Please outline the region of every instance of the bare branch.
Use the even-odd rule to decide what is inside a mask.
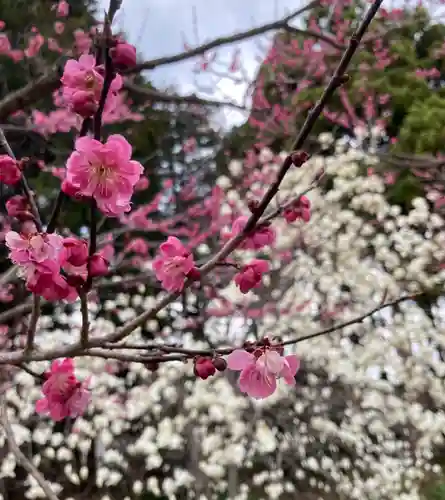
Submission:
[[[139,64],[127,72],[127,74],[153,69],[157,67],[183,61],[203,54],[215,48],[241,41],[272,31],[285,28],[291,20],[309,10],[320,3],[319,0],[314,0],[305,6],[291,13],[280,20],[257,27],[249,30],[218,38],[187,51],[182,52],[171,56],[167,56],[144,62]]]
[[[52,489],[43,476],[36,467],[23,453],[20,449],[15,439],[14,432],[13,430],[7,414],[7,404],[4,395],[0,398],[1,410],[1,423],[4,429],[5,433],[11,453],[14,455],[17,461],[36,481],[42,489],[48,500],[59,500],[57,496]]]
[[[40,296],[34,294],[32,301],[32,312],[27,332],[27,338],[26,343],[25,352],[32,352],[34,344],[35,335],[40,314],[40,306],[41,300]]]
[[[239,104],[227,101],[220,101],[202,98],[195,95],[183,95],[166,93],[142,87],[131,83],[127,83],[123,86],[128,90],[143,96],[155,102],[161,102],[177,104],[187,104],[217,107],[229,107],[241,110],[247,110],[247,107]]]
[[[241,41],[275,30],[283,29],[294,18],[319,4],[319,0],[313,0],[309,4],[278,21],[262,25],[262,26],[228,36],[217,38],[207,43],[194,48],[192,50],[143,62],[130,69],[126,73],[127,75],[139,73],[144,70],[150,70],[161,66],[183,61],[203,54],[209,50],[225,45]],[[24,109],[35,102],[39,100],[44,96],[58,89],[61,85],[60,79],[64,68],[60,65],[57,65],[46,74],[25,86],[9,94],[0,101],[0,121],[4,120],[11,114],[19,109]]]

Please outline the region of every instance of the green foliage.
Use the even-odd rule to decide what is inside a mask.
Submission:
[[[437,94],[430,94],[427,98],[414,102],[408,110],[403,123],[400,129],[399,140],[397,147],[400,151],[419,154],[424,153],[431,153],[435,154],[444,150],[445,125],[445,98]]]

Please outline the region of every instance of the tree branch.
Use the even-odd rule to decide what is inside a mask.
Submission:
[[[201,98],[195,95],[188,95],[170,94],[146,88],[127,82],[124,86],[125,89],[143,96],[155,102],[161,102],[177,104],[191,104],[215,107],[230,107],[241,110],[246,110],[249,109],[245,106],[230,102],[220,101],[203,98]]]
[[[307,5],[295,11],[289,15],[278,21],[266,24],[246,31],[223,37],[217,38],[207,43],[194,48],[194,49],[176,54],[146,61],[137,65],[126,72],[127,75],[139,73],[144,70],[151,70],[161,66],[183,61],[203,54],[209,50],[225,45],[248,39],[265,33],[271,31],[285,28],[290,21],[299,15],[319,4],[319,0],[314,0]],[[9,94],[0,101],[0,122],[19,109],[23,109],[41,99],[41,98],[58,89],[61,85],[60,79],[63,72],[63,65],[57,65],[49,72],[24,87]]]
[[[4,429],[5,433],[11,453],[14,455],[17,461],[36,481],[42,489],[48,500],[59,500],[57,496],[52,489],[43,476],[36,467],[23,453],[20,449],[15,439],[14,432],[13,430],[7,414],[7,406],[5,397],[3,394],[0,399],[1,409],[1,423]]]

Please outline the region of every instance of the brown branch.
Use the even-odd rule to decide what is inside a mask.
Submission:
[[[313,0],[309,4],[278,21],[262,25],[262,26],[228,36],[217,38],[207,43],[188,51],[147,61],[137,65],[126,72],[127,75],[139,73],[144,70],[151,70],[161,66],[183,61],[203,54],[209,50],[225,45],[248,39],[263,34],[267,32],[284,28],[294,18],[319,4],[319,0]],[[60,79],[63,72],[63,66],[57,65],[46,74],[25,86],[9,94],[0,101],[0,121],[4,120],[10,115],[19,109],[23,109],[41,99],[41,98],[58,89],[61,85]]]
[[[40,314],[40,306],[41,300],[40,296],[34,294],[32,301],[32,311],[27,332],[25,352],[32,352],[34,345],[35,335]]]
[[[172,361],[182,361],[193,358],[196,356],[207,356],[212,357],[216,354],[221,355],[228,355],[236,349],[242,349],[244,346],[238,346],[226,348],[210,349],[187,349],[175,346],[166,346],[149,344],[145,345],[144,344],[122,345],[115,344],[110,345],[105,348],[93,348],[81,354],[104,358],[111,358],[128,362],[154,362],[158,363]],[[280,345],[286,346],[295,344],[341,330],[349,326],[362,322],[367,318],[380,311],[388,307],[392,307],[408,300],[413,300],[422,295],[421,293],[416,295],[403,296],[391,301],[383,303],[381,300],[377,306],[365,313],[352,319],[322,330],[282,342]],[[156,350],[162,353],[156,355],[146,354],[126,354],[114,351],[119,349],[148,350]]]
[[[202,98],[195,95],[183,95],[166,93],[146,88],[128,82],[123,86],[127,90],[139,94],[154,102],[161,102],[177,104],[187,104],[217,107],[230,107],[241,110],[247,110],[246,106],[241,105],[228,101],[220,101]]]
[[[285,28],[291,20],[316,6],[320,3],[319,0],[314,0],[307,5],[282,18],[281,20],[265,24],[261,26],[227,36],[216,38],[211,41],[189,50],[170,56],[163,57],[141,63],[127,72],[127,74],[139,72],[145,70],[150,70],[160,66],[180,62],[203,54],[215,48],[241,41],[272,31]]]
[[[56,67],[51,71],[36,80],[17,90],[10,93],[1,100],[0,101],[0,121],[4,120],[11,114],[20,109],[24,109],[28,106],[33,104],[37,101],[59,88],[61,84],[60,81],[62,71],[60,67]]]
[[[80,339],[82,346],[87,346],[88,342],[89,328],[88,305],[87,300],[87,296],[83,291],[80,295],[81,313],[82,318],[82,322]]]
[[[10,451],[15,457],[17,461],[36,481],[42,489],[48,500],[59,500],[57,496],[43,476],[37,468],[24,454],[20,449],[15,439],[14,432],[13,430],[7,414],[7,406],[4,394],[0,399],[1,409],[1,423],[4,429]]]

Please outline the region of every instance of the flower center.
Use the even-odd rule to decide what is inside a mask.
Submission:
[[[96,79],[93,73],[91,72],[90,72],[86,75],[85,80],[85,85],[88,90],[93,90],[97,86],[96,83]]]
[[[175,276],[179,276],[184,274],[182,270],[183,257],[172,257],[165,265],[165,269],[170,275]]]

